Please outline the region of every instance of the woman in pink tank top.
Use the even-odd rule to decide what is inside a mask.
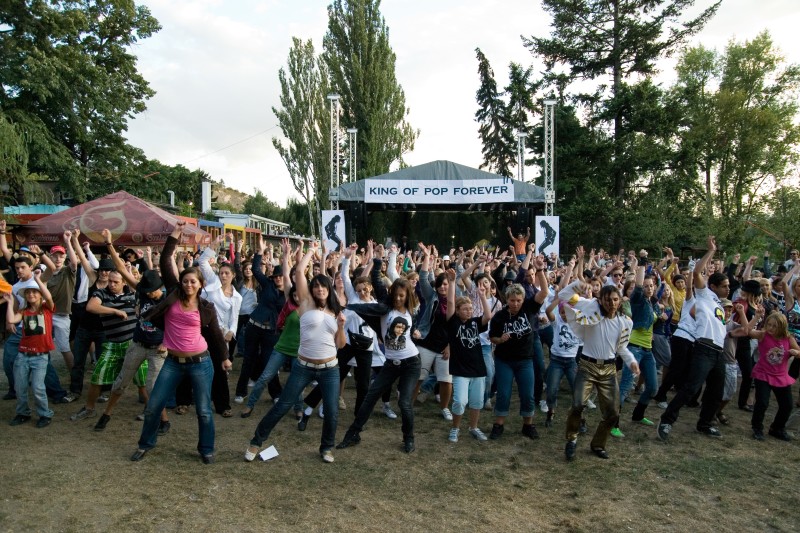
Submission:
[[[792,440],[784,428],[791,412],[792,404],[791,386],[796,380],[788,375],[788,361],[790,357],[800,357],[800,348],[793,336],[789,335],[787,318],[781,313],[775,311],[765,319],[763,330],[750,330],[750,337],[758,340],[759,359],[752,371],[752,376],[755,386],[755,403],[751,422],[754,439],[764,441],[763,420],[769,402],[770,390],[774,393],[778,406],[778,410],[768,432],[770,436],[786,441]],[[763,307],[759,309],[752,322],[757,322],[764,313]]]

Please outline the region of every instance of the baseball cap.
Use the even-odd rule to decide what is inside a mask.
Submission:
[[[66,254],[66,251],[64,247],[60,245],[56,245],[51,247],[50,252],[52,254],[59,253]]]
[[[442,260],[448,261],[450,260],[450,256],[448,255],[444,255],[442,258]]]

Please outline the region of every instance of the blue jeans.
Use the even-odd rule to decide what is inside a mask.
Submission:
[[[187,375],[190,380],[194,394],[195,407],[198,419],[199,435],[197,449],[200,454],[207,455],[214,453],[215,431],[213,413],[211,405],[211,387],[214,370],[213,362],[206,352],[206,357],[201,363],[178,363],[174,359],[167,357],[154,385],[153,390],[145,409],[145,419],[138,445],[139,449],[148,450],[155,447],[160,423],[160,415],[167,403],[173,396],[178,385]]]
[[[629,344],[629,349],[634,356],[645,379],[645,390],[642,392],[638,402],[644,405],[648,405],[651,397],[656,393],[658,389],[657,372],[655,360],[652,351],[635,345]],[[631,386],[633,385],[634,377],[627,365],[624,365],[620,386],[620,403],[623,404],[630,393]]]
[[[573,357],[559,357],[551,354],[546,377],[547,389],[546,387],[548,408],[551,412],[556,406],[561,379],[566,376],[570,389],[574,392],[574,388],[577,371],[577,360]]]
[[[508,416],[512,389],[512,381],[516,380],[520,401],[520,417],[532,417],[535,411],[534,396],[534,367],[533,360],[527,359],[516,361],[507,361],[495,359],[495,376],[497,387],[497,396],[494,411],[494,415],[503,417]]]
[[[487,372],[484,389],[484,402],[492,397],[491,390],[495,375],[495,368],[494,359],[491,352],[491,345],[482,345],[482,352]]]
[[[14,372],[16,387],[17,398],[16,415],[30,416],[31,410],[28,404],[28,381],[30,380],[35,402],[37,414],[41,417],[52,418],[54,413],[49,407],[45,385],[45,378],[49,362],[49,355],[43,355],[29,356],[24,354],[19,354],[14,363]]]
[[[485,377],[473,377],[453,376],[453,390],[452,413],[459,416],[463,415],[467,407],[470,409],[482,409],[484,402],[484,393]]]
[[[339,370],[337,365],[328,368],[318,369],[301,364],[300,360],[295,358],[292,365],[292,370],[282,392],[279,400],[260,421],[249,444],[259,447],[268,439],[271,432],[284,415],[290,410],[307,385],[315,380],[318,382],[322,395],[324,414],[322,435],[319,451],[322,452],[333,449],[335,445],[335,436],[338,420]]]
[[[8,381],[10,394],[15,392],[15,361],[19,352],[19,344],[22,337],[22,327],[20,322],[15,332],[9,335],[4,346],[3,361],[3,367]],[[47,395],[57,400],[65,397],[67,393],[62,387],[57,373],[47,357],[48,361],[44,382]]]
[[[399,379],[398,386],[399,396],[398,403],[401,413],[403,438],[414,437],[414,414],[412,406],[412,395],[420,376],[421,362],[419,355],[400,360],[401,361],[386,360],[383,367],[370,385],[366,396],[348,432],[360,433],[372,412],[375,405],[384,392],[390,389],[393,383]],[[327,418],[327,405],[325,409]]]
[[[534,367],[534,387],[533,391],[534,397],[534,404],[538,404],[542,398],[542,394],[544,387],[545,365],[543,347],[538,331],[534,332],[532,360]]]
[[[287,360],[296,359],[286,355],[274,349],[263,371],[250,392],[247,403],[247,408],[252,410],[270,381],[277,375]],[[298,396],[298,398],[294,405],[297,412],[303,410],[302,403],[302,398]]]

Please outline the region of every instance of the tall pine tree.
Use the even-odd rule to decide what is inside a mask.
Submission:
[[[479,167],[503,176],[512,177],[515,164],[516,148],[513,129],[508,119],[508,107],[498,91],[493,71],[488,60],[480,48],[476,48],[480,85],[476,95],[478,107],[475,116],[479,126],[478,131],[482,144],[483,161]]]

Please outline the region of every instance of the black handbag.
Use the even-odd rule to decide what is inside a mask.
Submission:
[[[350,346],[355,349],[363,351],[370,351],[372,347],[373,343],[372,337],[363,334],[364,322],[359,326],[359,333],[348,331],[349,338],[350,342]]]

